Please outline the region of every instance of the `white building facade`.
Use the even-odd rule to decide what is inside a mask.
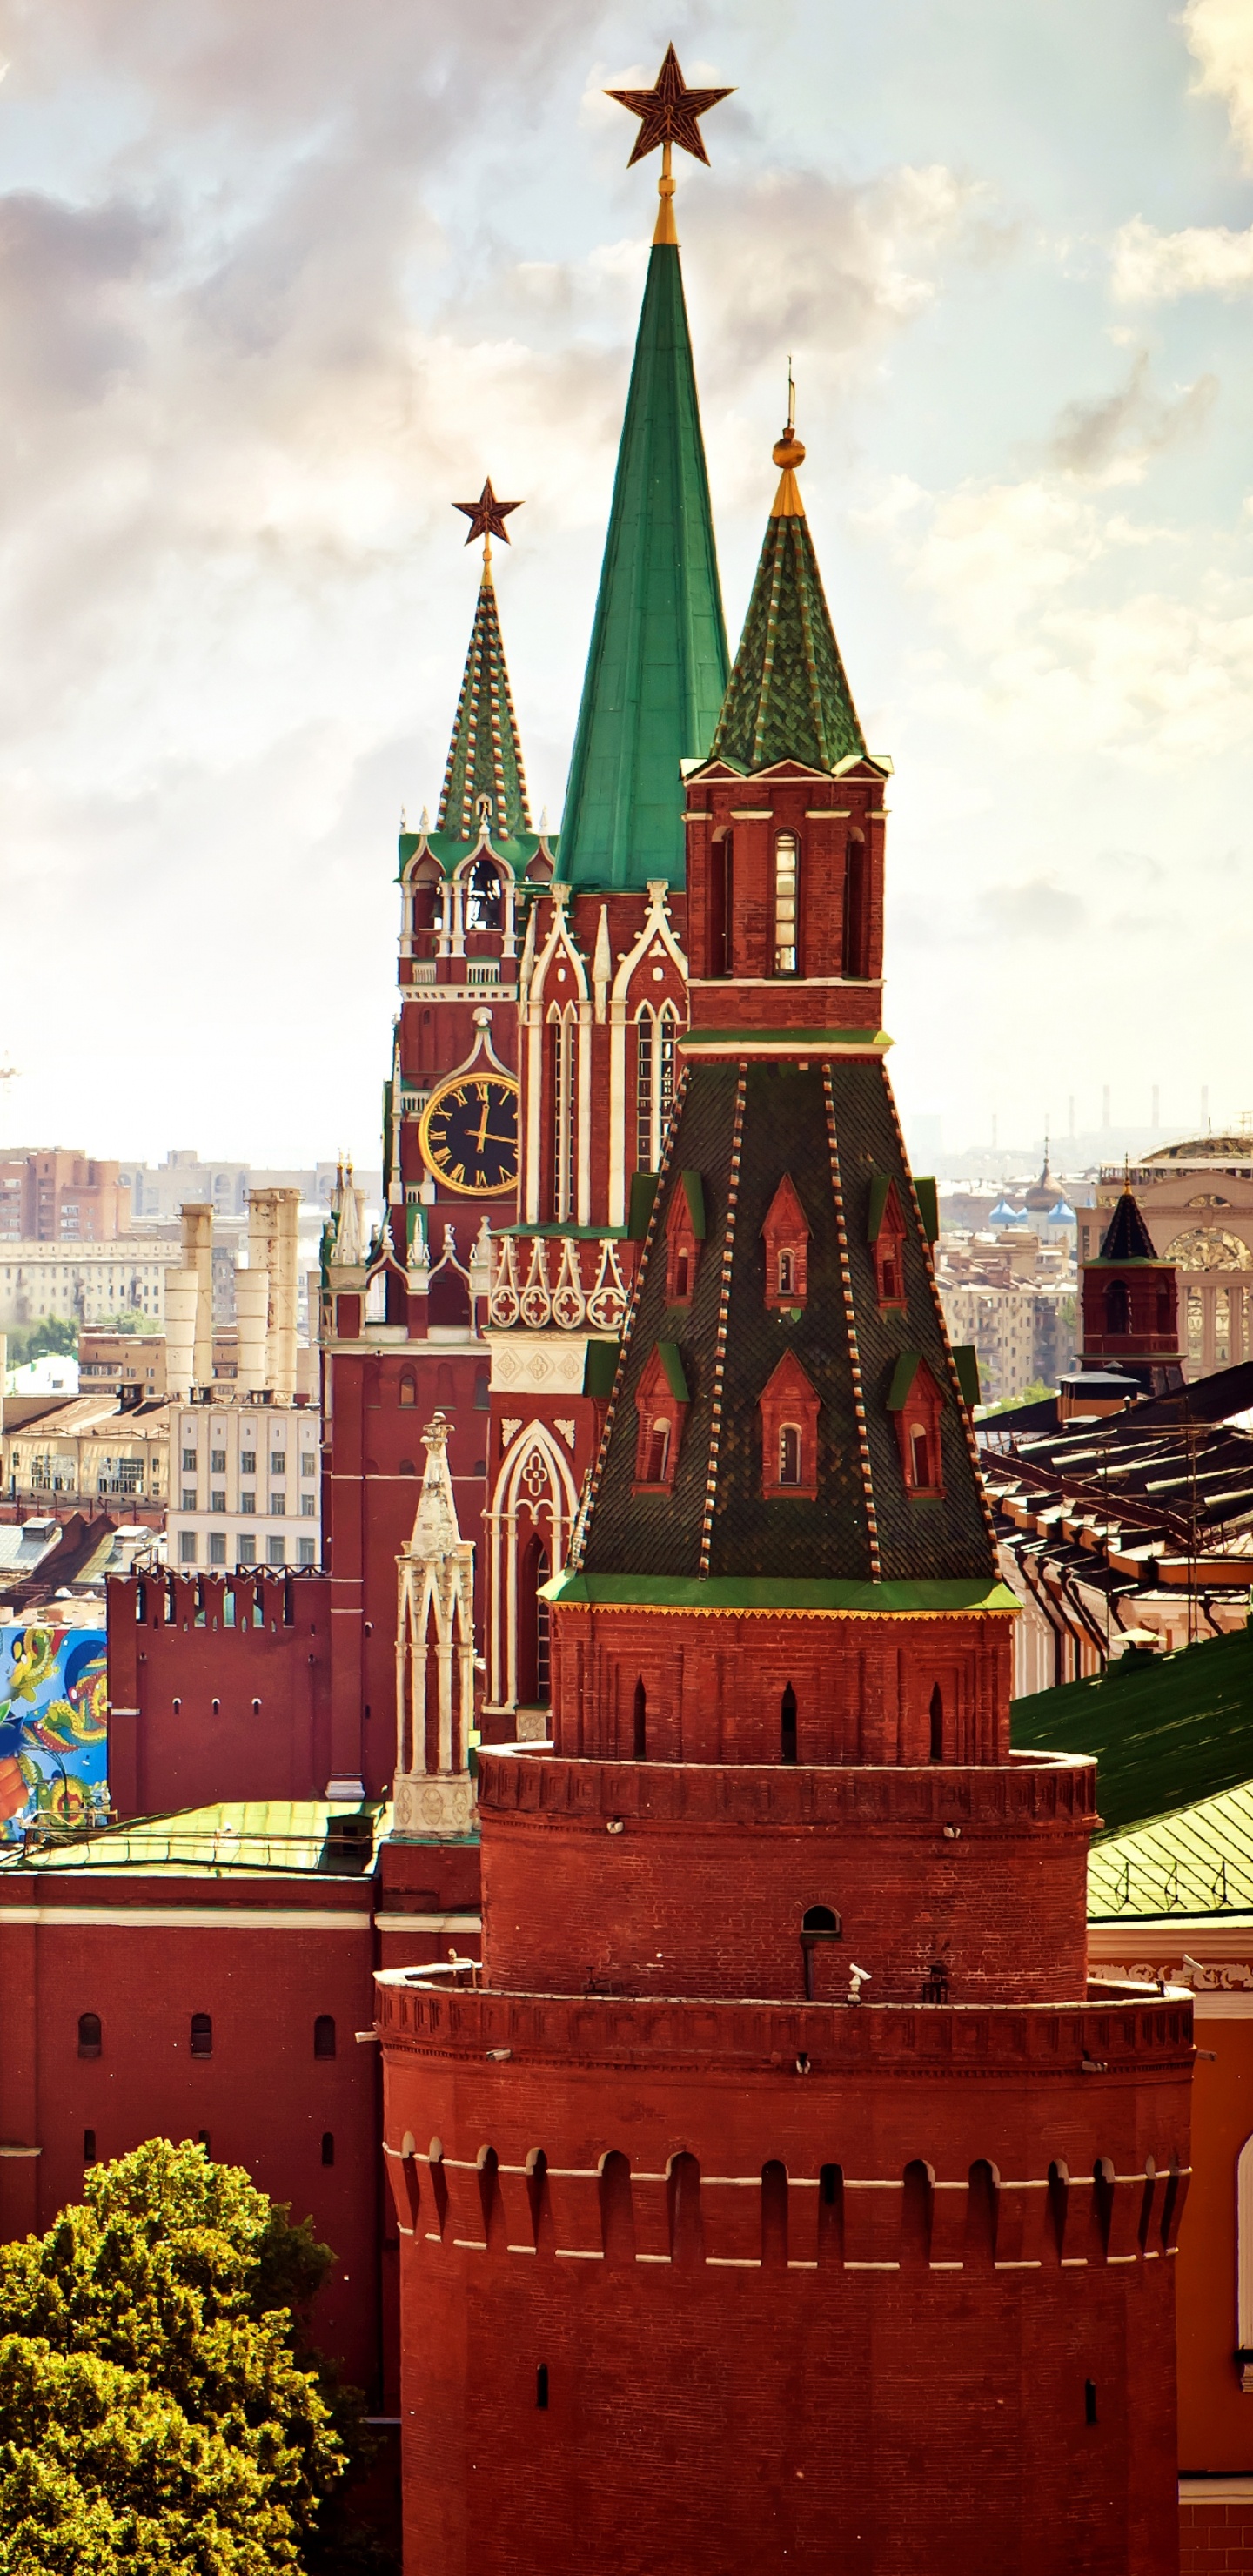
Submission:
[[[227,1404],[189,1400],[171,1407],[171,1445],[167,1553],[170,1566],[187,1570],[228,1570],[263,1565],[274,1568],[314,1566],[320,1562],[320,1412],[313,1405],[265,1391],[245,1395]]]

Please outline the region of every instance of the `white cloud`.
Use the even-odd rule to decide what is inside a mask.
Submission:
[[[1232,297],[1253,288],[1253,228],[1237,232],[1224,227],[1194,227],[1164,235],[1137,215],[1120,228],[1113,242],[1111,282],[1114,296],[1123,303],[1145,303],[1172,300],[1186,294],[1209,292]]]
[[[1149,352],[1141,350],[1133,362],[1125,385],[1093,401],[1071,401],[1061,412],[1047,450],[1050,461],[1067,473],[1106,485],[1142,482],[1153,458],[1200,430],[1213,405],[1218,389],[1216,377],[1204,375],[1182,391],[1174,402],[1165,402],[1151,386]]]
[[[1253,167],[1253,11],[1248,0],[1188,0],[1179,18],[1199,68],[1193,83],[1194,93],[1220,96],[1226,104],[1232,131],[1247,166]]]

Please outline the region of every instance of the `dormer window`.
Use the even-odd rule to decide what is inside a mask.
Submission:
[[[886,1406],[895,1419],[905,1485],[912,1498],[935,1499],[943,1495],[941,1424],[943,1401],[941,1390],[927,1362],[918,1353],[905,1353],[897,1360]]]
[[[803,1308],[807,1299],[808,1220],[791,1178],[786,1174],[777,1188],[762,1227],[766,1266],[765,1303],[770,1308]]]
[[[638,1430],[634,1492],[672,1493],[689,1397],[678,1346],[671,1342],[658,1342],[645,1368],[636,1391]]]
[[[700,1245],[705,1235],[705,1211],[702,1179],[698,1172],[679,1173],[666,1219],[667,1305],[688,1306],[693,1293]]]
[[[904,1250],[907,1232],[896,1181],[890,1176],[874,1175],[871,1187],[868,1226],[868,1237],[875,1263],[877,1298],[881,1310],[902,1309],[906,1304],[904,1269]]]
[[[819,1397],[809,1377],[794,1354],[788,1351],[778,1363],[759,1399],[762,1430],[762,1493],[767,1499],[779,1496],[816,1498]]]
[[[774,937],[774,973],[782,975],[795,975],[798,971],[798,846],[795,834],[783,833],[776,837],[774,853],[774,896],[773,915]]]

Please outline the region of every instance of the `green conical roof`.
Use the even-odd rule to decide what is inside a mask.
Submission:
[[[477,800],[483,795],[491,798],[490,827],[495,838],[511,839],[530,829],[523,762],[504,655],[490,566],[485,560],[463,681],[456,712],[436,828],[473,840],[478,836]]]
[[[751,773],[787,757],[828,772],[849,756],[865,755],[866,747],[832,626],[814,548],[791,466],[786,464],[768,526],[736,660],[712,743],[712,755]],[[804,457],[798,443],[786,449],[787,456]],[[775,460],[783,462],[785,447],[781,441]]]
[[[705,461],[678,248],[658,241],[651,251],[561,835],[561,878],[572,885],[642,889],[651,877],[684,883],[683,808],[679,763],[707,752],[725,690],[729,663]]]

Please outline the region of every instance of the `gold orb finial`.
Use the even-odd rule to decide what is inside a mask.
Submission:
[[[805,461],[806,449],[791,428],[786,428],[772,449],[773,462],[782,470],[795,470]]]

